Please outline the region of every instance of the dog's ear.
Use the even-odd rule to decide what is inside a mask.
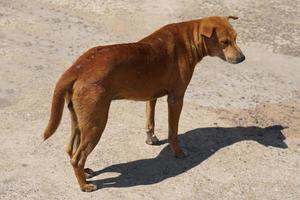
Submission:
[[[209,25],[203,24],[200,28],[200,34],[208,38],[210,38],[212,35],[214,31],[214,27],[213,26],[208,24]]]
[[[239,18],[235,16],[227,16],[227,18],[226,16],[227,20],[231,19],[235,20]]]

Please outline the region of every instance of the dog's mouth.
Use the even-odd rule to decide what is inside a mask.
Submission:
[[[234,58],[232,58],[226,57],[226,61],[232,64],[237,64],[242,62],[246,59],[245,58],[244,54],[240,53],[239,56],[238,56]]]

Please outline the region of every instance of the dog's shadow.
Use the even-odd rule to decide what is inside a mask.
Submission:
[[[231,145],[237,142],[249,140],[257,142],[265,146],[272,146],[278,148],[287,148],[285,141],[284,143],[285,138],[281,131],[285,128],[281,126],[277,125],[264,128],[256,127],[250,127],[208,128],[200,128],[189,131],[179,136],[181,145],[190,154],[184,159],[176,159],[170,149],[169,145],[163,148],[163,149],[157,157],[150,159],[143,159],[109,166],[101,170],[95,172],[94,176],[107,172],[115,172],[120,174],[119,176],[115,177],[92,181],[99,189],[109,187],[129,187],[133,186],[154,184],[183,173],[198,165],[212,155],[221,148]],[[159,142],[164,145],[168,140],[164,140]]]

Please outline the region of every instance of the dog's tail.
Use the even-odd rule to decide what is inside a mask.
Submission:
[[[65,72],[58,81],[55,88],[52,101],[51,112],[47,127],[44,132],[43,139],[44,137],[44,141],[50,137],[56,130],[58,127],[62,117],[65,99],[65,94],[66,96],[67,91],[71,89],[76,79],[76,76],[71,67],[70,69]]]

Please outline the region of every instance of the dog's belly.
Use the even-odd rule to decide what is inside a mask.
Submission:
[[[146,89],[132,88],[125,88],[121,91],[118,91],[120,92],[114,94],[113,99],[114,100],[121,99],[125,99],[139,101],[146,101],[158,98],[168,94],[168,91],[165,89],[148,90],[145,88]]]
[[[158,64],[154,65],[140,64],[142,65],[130,66],[124,66],[115,72],[112,76],[110,84],[112,87],[113,95],[113,99],[125,99],[141,101],[145,101],[157,98],[165,95],[168,93],[168,89],[170,84],[170,80],[168,71],[168,67]]]

